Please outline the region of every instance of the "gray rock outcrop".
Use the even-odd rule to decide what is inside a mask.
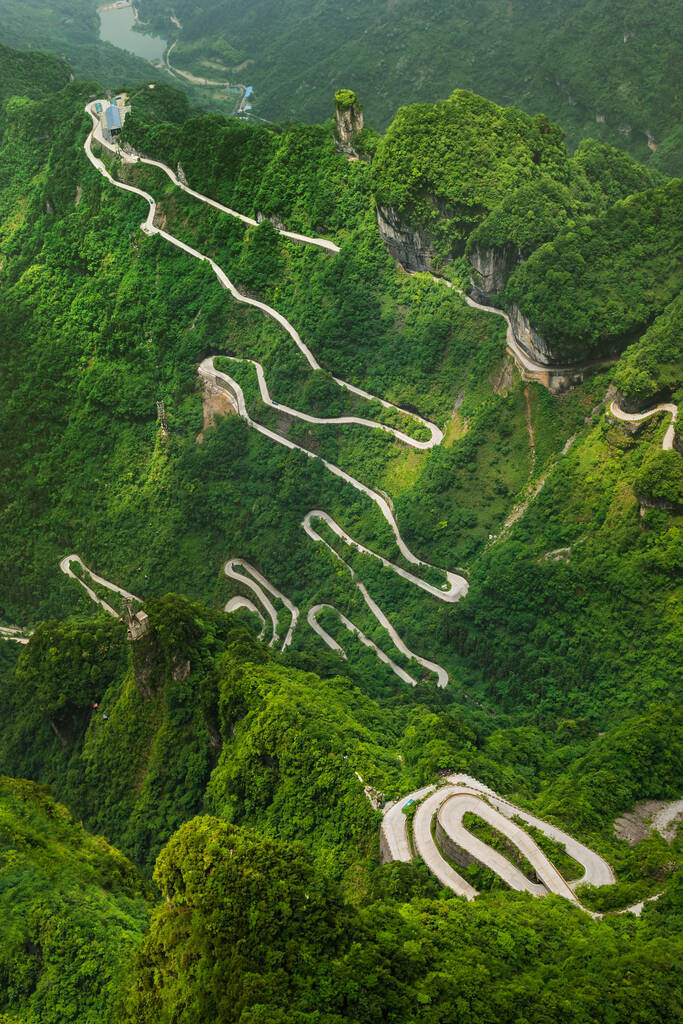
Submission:
[[[510,323],[517,343],[529,356],[537,362],[549,367],[567,362],[560,353],[554,352],[550,345],[545,341],[531,325],[527,318],[516,305],[512,304],[509,308]]]
[[[350,90],[342,89],[335,94],[335,122],[337,145],[341,152],[348,156],[358,158],[358,155],[354,147],[354,141],[363,128],[364,123],[362,107],[358,102],[354,93]]]
[[[393,207],[378,203],[376,210],[377,222],[380,235],[391,256],[407,271],[432,271],[431,262],[435,255],[435,251],[431,238],[422,228],[410,226]]]
[[[468,257],[472,268],[470,278],[472,289],[472,295],[475,300],[484,303],[489,303],[493,297],[501,292],[513,270],[523,261],[519,248],[513,245],[487,248],[474,248]]]

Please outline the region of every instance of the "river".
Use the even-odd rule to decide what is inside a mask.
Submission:
[[[152,62],[162,60],[166,47],[166,41],[160,37],[133,31],[135,19],[132,7],[124,7],[100,11],[100,39]]]

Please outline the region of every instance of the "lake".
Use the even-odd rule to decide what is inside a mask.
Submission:
[[[166,48],[166,41],[160,37],[133,31],[133,27],[135,23],[134,13],[131,7],[124,7],[100,12],[100,35],[101,39],[149,61],[161,60]]]

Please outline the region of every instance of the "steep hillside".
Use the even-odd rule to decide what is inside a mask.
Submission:
[[[2,615],[21,626],[90,606],[80,586],[59,570],[64,554],[76,550],[90,568],[147,599],[171,589],[220,605],[249,586],[222,573],[232,559],[246,559],[295,605],[300,622],[291,635],[292,650],[319,658],[326,648],[306,620],[313,609],[373,692],[393,692],[405,675],[427,686],[446,679],[465,694],[474,689],[531,709],[542,695],[553,709],[610,719],[622,706],[644,707],[651,681],[612,631],[605,639],[598,625],[605,613],[625,629],[649,630],[648,655],[667,691],[676,678],[669,655],[675,609],[669,604],[668,553],[677,534],[675,511],[639,518],[641,468],[660,442],[663,420],[645,420],[638,439],[601,418],[610,375],[596,376],[560,401],[520,380],[506,353],[499,317],[468,308],[458,294],[425,275],[407,276],[395,267],[382,246],[369,193],[377,168],[339,155],[330,129],[292,125],[281,131],[193,116],[178,102],[176,124],[158,120],[169,104],[135,92],[125,138],[184,174],[195,188],[247,216],[267,213],[294,230],[336,237],[339,254],[289,242],[267,221],[251,227],[187,194],[155,165],[111,166],[117,176],[156,195],[158,222],[182,241],[213,256],[246,292],[288,316],[325,370],[317,369],[272,319],[225,296],[210,268],[163,239],[138,232],[147,204],[99,176],[82,152],[84,88],[73,82],[46,105],[27,101],[9,107],[3,192],[3,286],[7,298],[2,387],[11,398],[4,408],[3,555],[12,570],[1,582]],[[642,172],[602,150],[571,170],[596,205],[606,205]],[[254,420],[275,436],[258,431],[201,392],[196,365],[207,355],[238,357],[219,364],[237,379]],[[460,604],[441,600],[442,573],[466,570],[471,592]],[[364,580],[409,651],[401,653],[355,583]],[[394,666],[384,666],[339,623],[339,611],[391,657]],[[329,371],[402,407],[392,409],[349,392]],[[265,404],[250,359],[258,361],[279,408]],[[432,447],[414,411],[433,420],[445,439]],[[428,564],[402,578],[405,544]],[[520,629],[491,628],[532,607],[538,612]],[[641,575],[637,600],[618,583],[626,571]],[[546,552],[572,547],[570,561],[544,561]],[[568,167],[559,145],[548,140],[554,166]],[[157,401],[164,401],[168,433],[157,422]],[[512,111],[515,139],[529,120]],[[546,647],[557,652],[549,685]],[[307,529],[301,523],[314,510],[325,511]],[[540,637],[552,612],[553,640]],[[381,504],[380,491],[389,495],[394,514]],[[593,302],[589,277],[581,301]],[[595,557],[606,548],[614,563]]]
[[[0,785],[0,1016],[13,1021],[351,1024],[409,1020],[518,1023],[666,1024],[675,1018],[681,838],[651,828],[632,846],[615,831],[615,819],[643,801],[680,799],[680,697],[681,441],[674,422],[680,397],[680,300],[676,275],[678,184],[600,142],[587,142],[570,158],[553,123],[463,92],[435,105],[404,108],[384,138],[365,128],[354,160],[341,153],[334,123],[254,126],[192,110],[183,95],[154,83],[131,89],[121,150],[103,142],[91,84],[60,79],[62,65],[14,55],[0,114],[0,564],[0,772],[15,778]],[[480,893],[470,903],[441,888],[422,861],[380,863],[381,807],[415,838],[417,803],[405,795],[461,772],[590,847],[610,881],[542,898],[509,889],[485,862],[464,868]],[[571,335],[585,354],[622,331],[633,344],[560,394],[543,385],[544,366],[524,361],[499,312],[463,295],[471,273],[480,297],[526,309],[557,346],[566,345],[568,302],[578,311]],[[388,253],[376,198],[433,238],[432,272],[407,273]],[[551,870],[578,879],[568,848],[554,840],[544,844]],[[504,836],[476,821],[473,829],[504,856]],[[486,291],[486,259],[499,277]],[[644,901],[641,917],[617,913]]]
[[[30,782],[0,777],[0,1019],[4,1022],[80,1022],[120,1020],[118,1005],[120,987],[128,975],[130,960],[148,926],[147,888],[132,863],[101,839],[90,835],[45,789]]]
[[[532,119],[512,108],[504,108],[468,93],[456,92],[447,100],[431,106],[420,104],[402,108],[375,150],[371,171],[379,231],[391,254],[408,270],[426,270],[453,275],[449,265],[466,253],[474,298],[507,309],[517,345],[538,363],[558,366],[587,363],[616,354],[636,338],[679,292],[683,279],[680,269],[683,228],[680,215],[680,179],[667,183],[657,172],[645,170],[621,152],[587,139],[569,159],[558,128],[541,116]]]
[[[157,77],[158,73],[150,63],[99,39],[99,18],[96,12],[97,5],[86,0],[62,0],[49,4],[41,0],[0,0],[0,41],[7,46],[22,50],[48,51],[67,61],[75,74],[82,78],[99,80],[111,88],[119,88],[125,82],[131,84]],[[2,61],[3,79],[7,74],[7,65]]]
[[[415,1000],[444,1016],[454,1000],[473,1022],[493,1003],[498,1021],[547,1020],[547,1008],[581,1000],[580,1022],[623,1021],[636,1010],[657,1023],[671,1018],[674,997],[666,979],[678,956],[675,923],[679,900],[674,870],[681,848],[655,835],[631,848],[613,835],[612,818],[644,796],[670,798],[680,777],[680,715],[661,707],[591,740],[581,722],[564,721],[555,729],[497,727],[488,715],[473,724],[450,702],[371,701],[343,677],[325,679],[295,669],[232,624],[231,619],[170,596],[150,607],[151,631],[129,645],[129,668],[121,631],[112,631],[98,655],[104,670],[99,707],[83,709],[80,730],[65,731],[75,712],[63,706],[56,717],[43,698],[46,683],[74,664],[76,637],[89,653],[89,628],[74,622],[41,627],[22,656],[15,676],[2,679],[2,763],[17,761],[30,744],[28,735],[13,749],[5,743],[24,707],[33,709],[23,724],[32,737],[31,770],[39,778],[46,776],[87,822],[114,836],[150,870],[157,854],[149,932],[141,885],[129,862],[75,825],[64,809],[31,783],[5,781],[0,788],[0,890],[9,901],[0,926],[6,956],[0,963],[6,1007],[33,1020],[124,1020],[251,1021],[256,1011],[270,1019],[322,1009],[335,1021],[404,1020]],[[452,767],[468,770],[564,825],[602,851],[616,867],[618,884],[584,895],[600,909],[611,909],[665,891],[637,921],[632,917],[591,918],[562,899],[521,897],[481,879],[482,893],[471,905],[445,894],[418,864],[379,865],[377,814],[365,794],[396,796]],[[544,936],[518,954],[519,936]],[[465,982],[474,969],[482,974],[475,992]]]

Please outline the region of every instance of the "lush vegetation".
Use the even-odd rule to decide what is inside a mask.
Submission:
[[[50,786],[82,826],[32,783],[6,782],[0,790],[0,900],[4,899],[0,1016],[27,1021],[368,1021],[412,1019],[480,1021],[669,1022],[678,1012],[668,980],[678,957],[674,927],[680,845],[653,835],[632,849],[614,837],[613,819],[640,800],[678,797],[681,776],[678,660],[682,629],[674,589],[680,569],[679,453],[660,451],[667,417],[653,417],[632,430],[604,415],[616,384],[635,396],[676,393],[677,306],[663,278],[643,326],[664,310],[621,361],[561,398],[521,381],[504,348],[504,326],[425,274],[407,277],[389,259],[377,231],[372,192],[379,165],[347,161],[335,150],[333,125],[257,127],[197,113],[171,89],[134,90],[125,140],[184,173],[191,186],[263,221],[252,228],[185,195],[158,169],[106,159],[113,175],[150,191],[165,229],[218,260],[237,286],[287,315],[325,369],[313,372],[275,322],[230,300],[207,265],[138,230],[147,203],[108,184],[84,157],[89,83],[60,83],[61,65],[15,57],[0,121],[0,394],[0,560],[0,621],[36,628],[28,647],[0,643],[0,771]],[[400,796],[454,768],[467,772],[599,849],[615,866],[619,885],[581,898],[606,911],[664,892],[642,915],[596,921],[558,900],[537,901],[497,888],[468,906],[446,893],[418,864],[379,865],[377,801]],[[670,202],[674,190],[604,145],[586,144],[571,161],[546,123],[465,95],[457,101],[499,120],[505,143],[488,157],[484,138],[471,140],[486,175],[475,191],[481,228],[532,253],[525,268],[580,224],[607,224],[614,245],[623,210]],[[353,569],[411,648],[447,667],[447,689],[395,652],[342,563],[300,528],[307,511],[322,508],[367,547],[403,565],[391,531],[372,503],[314,460],[265,438],[198,388],[196,363],[214,353],[242,386],[252,418],[389,495],[405,542],[432,565],[466,570],[471,590],[456,606],[437,601],[320,526],[321,534]],[[300,619],[286,654],[254,639],[255,617],[218,610],[242,587],[221,572],[230,557],[247,558],[299,607]],[[150,628],[135,644],[59,570],[59,559],[70,552],[143,598]],[[319,416],[363,415],[424,437],[409,410],[431,417],[446,433],[442,445],[419,452],[367,428],[310,425],[262,404],[248,358],[261,362],[275,400]],[[334,605],[421,681],[410,689],[326,612],[323,625],[346,647],[347,661],[327,649],[306,625],[306,613],[318,602]],[[277,224],[336,239],[337,257],[283,240]],[[338,388],[333,373],[404,407],[401,413]],[[509,200],[525,195],[538,228]],[[170,432],[158,429],[156,401],[163,399]],[[465,152],[447,165],[466,178]],[[437,567],[413,570],[440,586]],[[276,601],[283,636],[289,613]],[[585,308],[595,300],[584,276]],[[539,174],[531,152],[548,160]]]
[[[130,960],[148,926],[147,890],[135,866],[105,841],[91,835],[45,789],[30,782],[0,778],[0,1021],[55,1024],[66,1022],[116,1022],[119,990],[128,974]]]
[[[681,183],[666,180],[609,146],[587,139],[570,159],[558,128],[541,115],[532,118],[513,108],[503,108],[469,93],[457,92],[448,100],[433,105],[417,104],[401,109],[377,147],[372,166],[373,195],[383,217],[388,207],[406,225],[420,230],[430,248],[429,267],[440,270],[466,252],[474,268],[473,281],[479,287],[481,263],[498,265],[483,289],[501,305],[519,309],[546,343],[557,363],[575,362],[621,350],[650,324],[680,290]]]
[[[578,353],[591,354],[619,346],[640,332],[670,303],[680,290],[681,278],[679,257],[683,235],[681,216],[683,182],[676,180],[663,187],[639,193],[615,204],[594,221],[567,224],[552,241],[538,249],[525,264],[515,271],[504,290],[507,301],[518,306],[560,357],[571,358]]]
[[[683,298],[679,294],[635,344],[631,346],[621,359],[615,373],[615,383],[622,397],[628,401],[630,407],[643,408],[657,397],[672,396],[676,402],[681,382],[681,366],[683,362]]]
[[[565,167],[560,163],[562,174],[553,176],[543,172],[505,195],[479,227],[468,237],[467,252],[512,246],[516,255],[526,258],[541,244],[551,241],[568,222],[585,215],[601,213],[620,199],[662,183],[658,173],[641,166],[623,152],[592,139],[583,141]]]
[[[621,1020],[663,1021],[675,1011],[675,996],[667,974],[675,966],[675,951],[669,937],[674,927],[672,897],[661,901],[638,923],[626,920],[597,924],[558,901],[490,896],[468,905],[462,901],[415,898],[402,904],[387,898],[353,908],[315,871],[302,848],[273,842],[205,816],[194,820],[178,832],[157,862],[155,876],[165,897],[138,957],[126,1020],[239,1021],[323,1020],[333,1022],[386,1020],[397,1023],[411,1019],[418,1005],[421,1019],[431,1022],[447,1020],[514,1022],[522,1012],[531,1023],[560,1018],[569,1022]]]
[[[419,101],[433,103],[457,88],[472,90],[501,104],[514,104],[532,114],[546,112],[568,133],[572,149],[583,136],[595,136],[648,158],[647,132],[656,140],[664,173],[680,173],[680,141],[674,145],[680,110],[680,30],[674,6],[668,2],[577,0],[569,10],[555,0],[474,0],[454,6],[441,0],[427,0],[418,7],[405,0],[387,4],[382,0],[366,0],[340,5],[330,0],[311,6],[303,0],[260,0],[245,6],[193,0],[139,0],[142,19],[177,39],[174,60],[199,76],[216,77],[216,70],[254,84],[257,113],[278,121],[294,119],[320,121],[329,115],[330,99],[336,89],[350,84],[360,99],[372,124],[384,129],[399,105]],[[174,13],[183,26],[176,34],[168,20]]]
[[[135,83],[158,77],[158,72],[150,63],[99,39],[99,18],[95,5],[86,0],[59,0],[49,4],[42,0],[0,0],[0,41],[10,47],[58,53],[80,77],[89,79],[95,77],[111,88],[118,89],[124,82]],[[25,92],[17,90],[18,95],[33,95],[33,88]],[[6,73],[6,53],[3,57],[3,78]],[[45,66],[43,53],[34,55]]]
[[[373,183],[376,202],[393,208],[406,219],[424,225],[434,237],[439,254],[444,258],[461,254],[469,234],[504,197],[545,173],[560,180],[568,176],[567,155],[559,128],[540,115],[533,119],[514,108],[504,108],[473,94],[456,91],[451,98],[433,105],[415,104],[400,109],[378,147],[373,164]]]

